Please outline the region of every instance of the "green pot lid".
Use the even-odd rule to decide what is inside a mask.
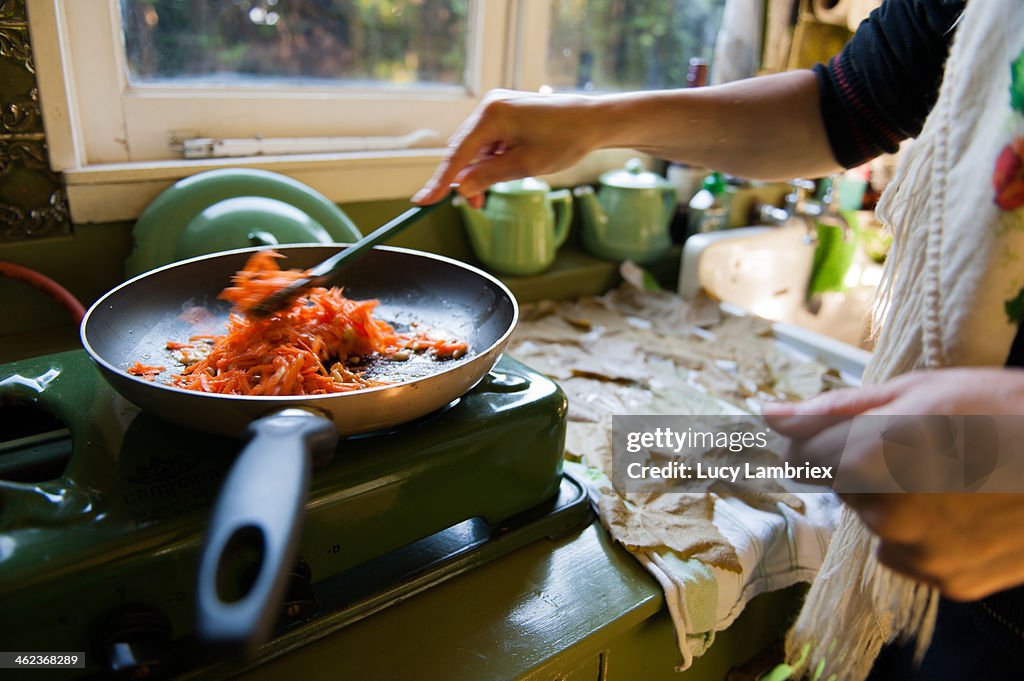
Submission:
[[[603,173],[600,177],[600,183],[604,186],[633,189],[660,189],[672,186],[666,179],[655,173],[647,171],[642,160],[634,157],[627,162],[625,168],[616,169]]]
[[[543,181],[533,177],[528,177],[520,179],[496,183],[488,189],[493,193],[519,195],[547,194],[551,189],[550,185]]]
[[[159,266],[194,256],[249,246],[297,243],[351,243],[359,239],[360,232],[341,209],[322,195],[301,182],[270,171],[244,168],[227,168],[203,172],[184,178],[162,192],[146,209],[136,222],[132,232],[134,247],[126,262],[126,274],[131,277]]]

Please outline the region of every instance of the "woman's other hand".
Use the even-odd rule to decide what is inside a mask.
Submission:
[[[953,494],[927,493],[862,493],[841,495],[879,539],[878,558],[882,563],[899,572],[936,586],[948,598],[972,601],[1024,582],[1024,494],[977,493]],[[946,369],[909,374],[875,386],[829,392],[802,403],[764,405],[764,416],[769,426],[794,440],[791,446],[800,459],[828,461],[845,448],[843,455],[862,461],[878,453],[867,450],[880,446],[877,437],[869,443],[846,442],[851,419],[863,413],[884,416],[955,415],[1024,416],[1024,371],[1013,369]],[[1012,452],[1015,457],[1024,456],[1023,452]]]

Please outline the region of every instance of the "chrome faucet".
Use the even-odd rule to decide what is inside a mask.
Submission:
[[[766,203],[755,203],[752,211],[756,224],[781,225],[793,220],[798,220],[804,223],[806,232],[804,240],[808,245],[817,241],[817,224],[830,224],[841,227],[845,241],[850,239],[852,232],[849,223],[835,208],[833,196],[834,183],[830,182],[822,200],[811,199],[808,194],[815,189],[815,182],[802,179],[795,179],[789,183],[791,190],[786,194],[784,207],[779,207]]]

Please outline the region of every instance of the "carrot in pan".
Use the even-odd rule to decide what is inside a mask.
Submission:
[[[157,375],[164,371],[167,367],[161,366],[145,365],[140,362],[136,362],[132,366],[128,367],[127,371],[129,374],[141,377],[149,381],[153,381]]]
[[[381,384],[362,376],[351,368],[365,356],[404,357],[409,351],[429,352],[437,359],[462,356],[468,349],[465,341],[433,338],[427,332],[398,333],[389,324],[372,316],[378,300],[357,301],[346,298],[339,288],[315,288],[285,309],[265,319],[253,319],[240,312],[302,275],[300,270],[282,271],[277,264],[278,253],[262,250],[252,256],[244,269],[233,277],[233,285],[222,292],[221,296],[236,306],[229,316],[227,334],[191,337],[190,344],[168,342],[168,349],[182,350],[184,360],[193,359],[187,351],[196,340],[212,343],[208,353],[171,378],[171,385],[198,391],[242,395],[312,395],[345,392]]]

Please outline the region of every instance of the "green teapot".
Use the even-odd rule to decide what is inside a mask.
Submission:
[[[608,171],[600,176],[600,187],[596,194],[590,186],[575,187],[574,193],[580,203],[583,222],[583,244],[588,251],[600,257],[613,260],[631,260],[640,264],[651,263],[671,248],[670,224],[677,204],[677,196],[673,186],[664,178],[645,169],[643,161],[635,158],[628,161],[625,168]]]
[[[566,189],[554,191],[543,181],[530,177],[519,180],[498,183],[489,187],[487,200],[483,210],[474,209],[459,197],[454,202],[461,211],[474,253],[483,264],[496,272],[512,275],[532,275],[545,271],[553,262],[557,250],[567,239],[571,218],[571,193]]]

